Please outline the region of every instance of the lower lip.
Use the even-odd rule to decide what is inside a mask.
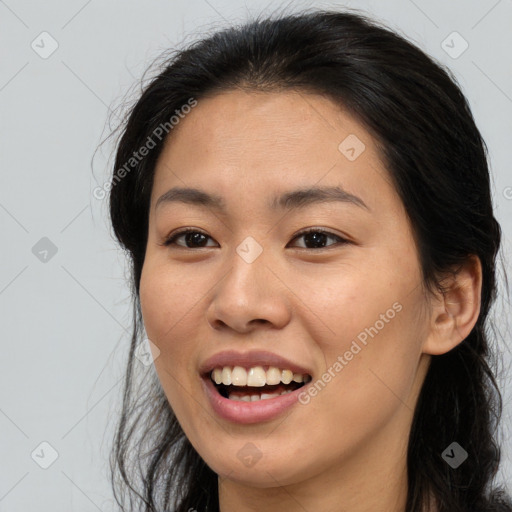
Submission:
[[[202,379],[203,385],[212,407],[215,412],[221,417],[232,422],[242,424],[248,424],[262,422],[274,419],[297,402],[299,393],[304,390],[304,386],[286,394],[273,398],[252,402],[236,401],[225,398],[221,395],[209,377]]]

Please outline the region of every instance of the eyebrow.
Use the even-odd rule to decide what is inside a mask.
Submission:
[[[294,190],[275,197],[268,204],[269,208],[274,210],[285,209],[287,210],[303,208],[312,204],[330,202],[340,202],[355,205],[364,209],[371,211],[362,199],[350,193],[338,186],[334,187],[312,187]],[[210,208],[222,212],[226,211],[226,204],[222,197],[214,194],[210,194],[197,188],[188,188],[176,187],[169,190],[159,197],[155,205],[155,211],[161,204],[177,202]]]

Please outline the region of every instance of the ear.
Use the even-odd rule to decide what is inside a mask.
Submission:
[[[481,302],[482,273],[481,262],[477,256],[471,255],[456,274],[444,279],[441,283],[444,288],[444,293],[439,293],[432,299],[430,325],[429,333],[423,345],[423,353],[434,355],[440,355],[448,352],[464,340],[470,333],[477,321],[480,312]]]

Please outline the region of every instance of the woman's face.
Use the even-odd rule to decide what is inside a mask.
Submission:
[[[214,472],[242,483],[260,487],[274,487],[301,482],[325,474],[341,476],[345,471],[380,467],[405,456],[413,410],[430,359],[421,349],[430,332],[430,319],[421,285],[419,260],[405,210],[378,155],[374,138],[357,121],[324,97],[303,93],[250,93],[238,91],[203,99],[174,128],[157,163],[151,199],[148,242],[140,285],[140,299],[147,336],[161,350],[154,364],[164,391],[188,439]],[[168,246],[164,241],[186,227],[197,233],[179,236]],[[216,368],[215,376],[226,385],[214,386],[209,374]],[[201,192],[184,194],[168,191],[187,188]]]

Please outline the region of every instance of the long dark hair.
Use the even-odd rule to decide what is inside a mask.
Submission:
[[[209,95],[235,89],[266,91],[297,90],[322,94],[349,111],[372,133],[413,226],[426,290],[440,289],[440,276],[465,262],[470,255],[477,255],[482,264],[483,280],[480,316],[469,336],[454,349],[443,355],[433,356],[414,414],[407,456],[408,483],[407,512],[417,512],[434,505],[439,512],[512,511],[512,505],[503,490],[492,487],[499,465],[500,454],[497,431],[503,402],[491,368],[486,318],[497,294],[495,265],[502,233],[493,213],[486,147],[473,119],[468,103],[451,73],[399,35],[358,13],[316,10],[252,20],[243,26],[224,29],[167,56],[130,111],[119,135],[110,191],[110,214],[114,233],[130,259],[133,300],[133,332],[124,387],[123,409],[117,428],[111,459],[112,479],[115,497],[122,510],[163,511],[218,511],[217,476],[205,463],[186,438],[166,398],[153,368],[141,371],[134,354],[143,337],[139,285],[147,241],[149,204],[155,165],[166,137],[172,137],[172,116]],[[467,460],[455,470],[440,456],[454,440],[469,453]],[[150,137],[154,144],[144,158],[134,160],[134,152],[147,145]]]

